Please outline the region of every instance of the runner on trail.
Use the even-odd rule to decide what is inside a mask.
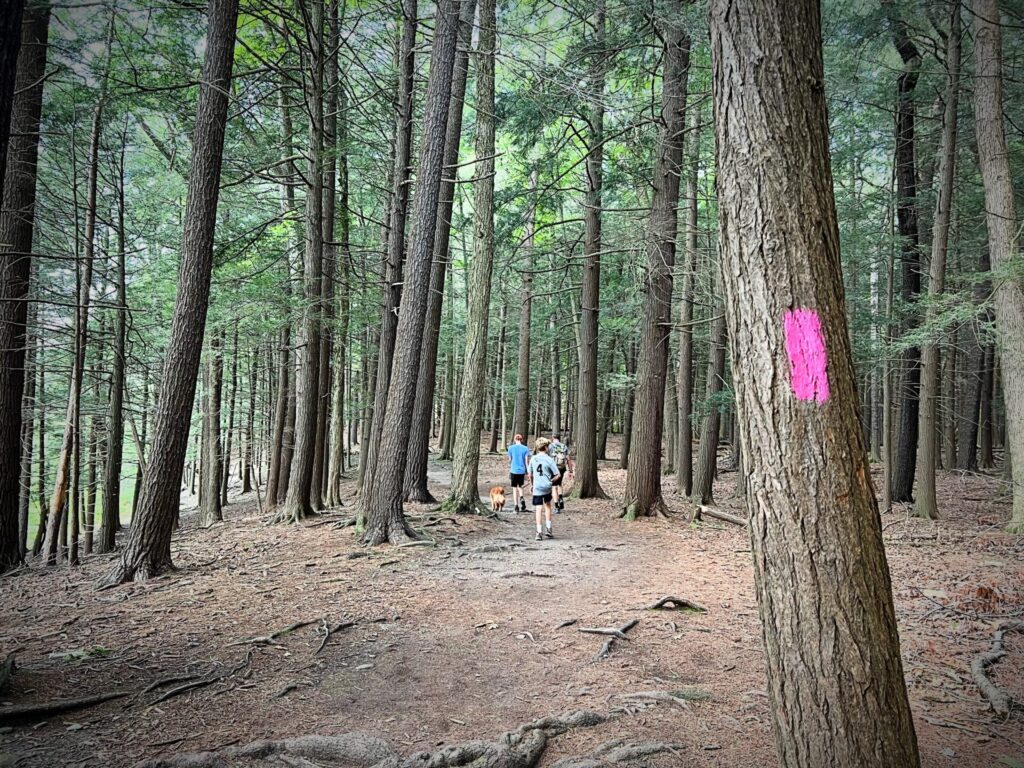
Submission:
[[[513,443],[507,450],[510,464],[510,483],[513,495],[514,511],[517,513],[526,511],[526,504],[524,492],[525,479],[528,469],[527,464],[531,455],[529,448],[523,444],[523,435],[516,433]]]
[[[559,476],[553,483],[553,498],[556,515],[564,509],[564,495],[562,485],[566,474],[574,475],[574,463],[571,457],[568,445],[561,442],[559,433],[553,433],[548,452],[558,468]]]
[[[552,490],[554,481],[558,480],[560,476],[557,466],[552,458],[548,454],[548,448],[550,441],[542,437],[537,440],[535,447],[536,452],[529,462],[529,474],[533,488],[532,495],[537,530],[536,539],[553,538],[552,527]]]

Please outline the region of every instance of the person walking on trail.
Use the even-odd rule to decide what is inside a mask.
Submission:
[[[559,476],[552,484],[553,498],[556,515],[564,509],[564,503],[563,480],[567,474],[570,476],[574,475],[574,465],[568,445],[562,442],[558,433],[553,433],[548,452],[558,468]]]
[[[549,441],[545,438],[539,438],[535,445],[536,452],[530,460],[529,467],[529,475],[533,487],[532,494],[537,530],[536,539],[553,538],[552,527],[552,495],[553,483],[561,478],[555,462],[548,453]]]
[[[513,444],[508,447],[507,452],[510,464],[510,483],[513,495],[514,511],[517,513],[526,511],[526,504],[524,490],[525,480],[528,469],[528,463],[531,453],[528,447],[523,444],[523,436],[517,433],[514,437]]]

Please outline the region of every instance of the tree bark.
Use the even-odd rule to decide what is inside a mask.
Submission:
[[[1017,217],[1003,113],[1002,35],[998,0],[972,0],[975,32],[975,123],[980,164],[984,186],[989,245],[993,271],[1007,275],[996,282],[994,302],[1006,420],[1006,441],[1007,455],[1018,469],[1024,465],[1024,284],[1018,270],[1011,273],[1011,266],[1020,262],[1018,237],[1020,223]],[[1024,532],[1024,489],[1019,478],[1012,484],[1012,517],[1006,529],[1015,533]]]
[[[13,111],[16,93],[16,80],[20,51],[22,43],[22,24],[25,1],[21,0],[9,0],[0,11],[0,201],[4,189]]]
[[[206,319],[213,262],[213,243],[239,0],[210,0],[208,7],[208,31],[190,167],[178,291],[154,419],[153,438],[138,510],[121,558],[100,583],[112,585],[131,580],[145,580],[172,568],[170,543],[177,512],[189,427]]]
[[[931,328],[938,314],[937,301],[944,292],[956,153],[961,43],[960,4],[951,4],[950,28],[947,40],[946,65],[949,79],[946,92],[941,155],[939,162],[939,182],[933,228],[926,326]],[[914,507],[915,516],[935,520],[939,515],[936,491],[936,474],[938,443],[938,401],[940,390],[940,348],[937,340],[930,340],[923,347],[922,354],[919,422],[918,431],[917,496]]]
[[[671,321],[672,275],[675,259],[677,217],[690,59],[690,39],[682,25],[683,0],[671,0],[666,7],[672,17],[662,20],[660,33],[664,41],[664,68],[661,118],[662,126],[653,173],[653,197],[647,238],[645,292],[631,444],[622,515],[628,519],[668,513],[661,492],[661,450]]]
[[[495,105],[496,0],[479,0],[479,39],[474,58],[476,78],[476,128],[475,155],[478,159],[474,181],[474,230],[471,283],[468,287],[470,306],[466,324],[465,369],[454,441],[453,477],[450,495],[443,507],[454,512],[481,512],[485,510],[480,500],[478,477],[483,408],[487,390],[487,354],[494,245],[495,137],[496,126]]]
[[[420,159],[416,181],[409,253],[401,310],[399,314],[393,367],[386,408],[376,418],[383,417],[381,439],[377,461],[365,499],[364,508],[368,516],[364,540],[367,544],[396,543],[414,535],[406,523],[402,506],[402,488],[408,449],[408,437],[412,420],[427,305],[441,181],[443,173],[446,126],[450,102],[461,0],[443,0],[438,7],[423,121]]]
[[[538,174],[535,169],[530,176],[531,203],[527,219],[527,229],[524,245],[525,256],[521,270],[522,288],[519,324],[519,337],[516,393],[512,429],[513,433],[522,435],[524,444],[528,444],[531,417],[530,386],[530,367],[532,296],[534,245],[537,217],[537,196]]]
[[[783,768],[918,766],[920,761],[904,681],[891,586],[858,410],[843,294],[838,231],[829,156],[819,4],[813,0],[712,0],[710,15],[722,263],[742,443],[749,472],[747,501],[757,597],[761,614],[776,745]]]
[[[430,503],[435,501],[427,486],[427,473],[432,409],[437,380],[437,362],[447,265],[450,260],[451,222],[458,171],[457,166],[462,136],[462,128],[470,48],[473,29],[473,18],[476,6],[475,0],[467,0],[462,3],[459,26],[459,46],[454,67],[452,91],[446,131],[445,166],[442,182],[431,272],[431,283],[413,420],[409,440],[410,447],[403,488],[404,497],[411,502]]]
[[[200,524],[205,527],[223,519],[221,491],[221,480],[224,460],[222,446],[221,416],[223,360],[222,356],[223,336],[221,330],[215,330],[211,336],[207,363],[204,372],[203,410],[204,422],[202,449],[203,453],[202,490]]]
[[[622,439],[619,464],[620,469],[627,469],[631,450],[632,430],[635,408],[635,402],[637,363],[637,345],[635,341],[628,344],[625,362],[625,371],[629,380],[623,406],[622,429]]]
[[[235,417],[238,383],[238,320],[236,319],[234,325],[232,347],[232,358],[228,402],[228,421],[223,444],[220,494],[222,507],[228,506],[228,489],[231,473],[231,460],[233,449],[233,437],[235,430]]]
[[[901,245],[902,299],[908,311],[903,333],[910,332],[920,324],[914,306],[921,291],[921,265],[920,236],[917,205],[917,179],[915,133],[915,91],[921,67],[921,57],[909,35],[906,23],[892,6],[892,0],[885,0],[884,4],[893,33],[895,46],[903,62],[903,70],[897,80],[896,148],[897,214]],[[912,502],[917,455],[920,370],[920,348],[911,346],[903,354],[901,364],[903,374],[899,425],[891,492],[891,502]]]
[[[965,386],[958,419],[957,469],[964,471],[974,471],[978,470],[977,457],[977,447],[979,432],[979,424],[986,358],[986,345],[983,338],[982,321],[990,319],[991,310],[985,309],[966,330],[970,336],[968,357],[964,367],[968,377]],[[990,280],[977,280],[972,295],[976,306],[984,306],[991,291]],[[987,246],[981,250],[979,261],[979,272],[986,273],[990,271],[990,256]]]
[[[501,424],[501,418],[503,410],[504,392],[505,345],[506,339],[507,306],[503,301],[500,312],[500,328],[497,341],[497,349],[495,371],[495,376],[493,381],[494,393],[489,452],[495,454],[499,452],[499,432],[501,432],[501,438],[504,439],[503,428]]]

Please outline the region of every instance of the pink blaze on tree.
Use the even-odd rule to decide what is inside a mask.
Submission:
[[[791,369],[793,391],[799,400],[814,400],[819,403],[825,402],[829,396],[829,387],[827,375],[827,354],[819,316],[815,311],[807,309],[792,309],[786,311],[784,321],[787,351]]]

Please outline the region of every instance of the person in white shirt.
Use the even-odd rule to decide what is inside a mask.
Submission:
[[[549,440],[542,437],[537,440],[535,447],[535,453],[530,460],[528,472],[533,488],[532,492],[537,531],[536,538],[539,542],[545,538],[553,538],[552,527],[552,493],[553,483],[561,477],[556,463],[548,454]]]

